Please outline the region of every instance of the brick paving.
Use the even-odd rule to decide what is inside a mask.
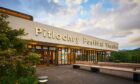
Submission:
[[[37,68],[37,73],[35,73],[39,76],[46,75],[49,77],[49,80],[47,84],[140,84],[140,83],[136,82],[134,82],[131,80],[130,80],[123,78],[107,75],[98,73],[94,73],[86,70],[74,69],[73,70],[72,65],[61,65],[59,66],[52,66],[48,67],[44,66],[41,66]]]

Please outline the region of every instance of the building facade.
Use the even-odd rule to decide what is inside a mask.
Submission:
[[[63,64],[70,64],[87,62],[88,63],[98,63],[96,62],[101,61],[103,62],[108,61],[108,57],[112,51],[117,51],[118,49],[118,43],[102,39],[91,36],[86,35],[75,32],[70,31],[59,28],[52,26],[43,24],[36,22],[34,22],[32,16],[25,14],[21,13],[11,10],[3,8],[0,8],[0,12],[3,13],[8,14],[9,16],[7,20],[10,22],[9,26],[15,29],[19,29],[20,28],[24,29],[27,34],[26,36],[20,37],[21,38],[27,40],[28,44],[27,46],[29,50],[27,51],[32,52],[36,52],[42,55],[40,60],[42,64],[56,64],[54,65]]]

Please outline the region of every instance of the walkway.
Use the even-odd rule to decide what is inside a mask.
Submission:
[[[60,65],[62,66],[58,66],[44,67],[38,67],[37,72],[38,77],[40,75],[47,75],[49,76],[49,80],[47,84],[138,84],[140,83],[133,82],[133,81],[122,78],[117,77],[103,74],[95,73],[90,72],[90,71],[75,69],[72,68],[72,65],[62,65],[64,66]]]

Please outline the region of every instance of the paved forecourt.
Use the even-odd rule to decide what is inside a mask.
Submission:
[[[139,84],[139,83],[131,81],[131,80],[126,79],[118,77],[102,74],[94,73],[88,70],[89,71],[85,70],[74,69],[73,70],[72,65],[62,65],[58,66],[54,66],[48,67],[44,66],[40,67],[37,68],[37,73],[35,73],[39,76],[43,75],[47,75],[48,77],[48,83],[46,84]]]

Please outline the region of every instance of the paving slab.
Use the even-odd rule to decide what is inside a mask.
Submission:
[[[53,66],[49,67],[43,66],[37,68],[37,73],[35,74],[39,76],[46,75],[48,76],[48,80],[47,84],[140,84],[139,82],[134,82],[130,80],[123,78],[118,77],[104,74],[96,73],[94,73],[88,70],[73,69],[72,66],[73,65],[61,65],[57,66]]]

